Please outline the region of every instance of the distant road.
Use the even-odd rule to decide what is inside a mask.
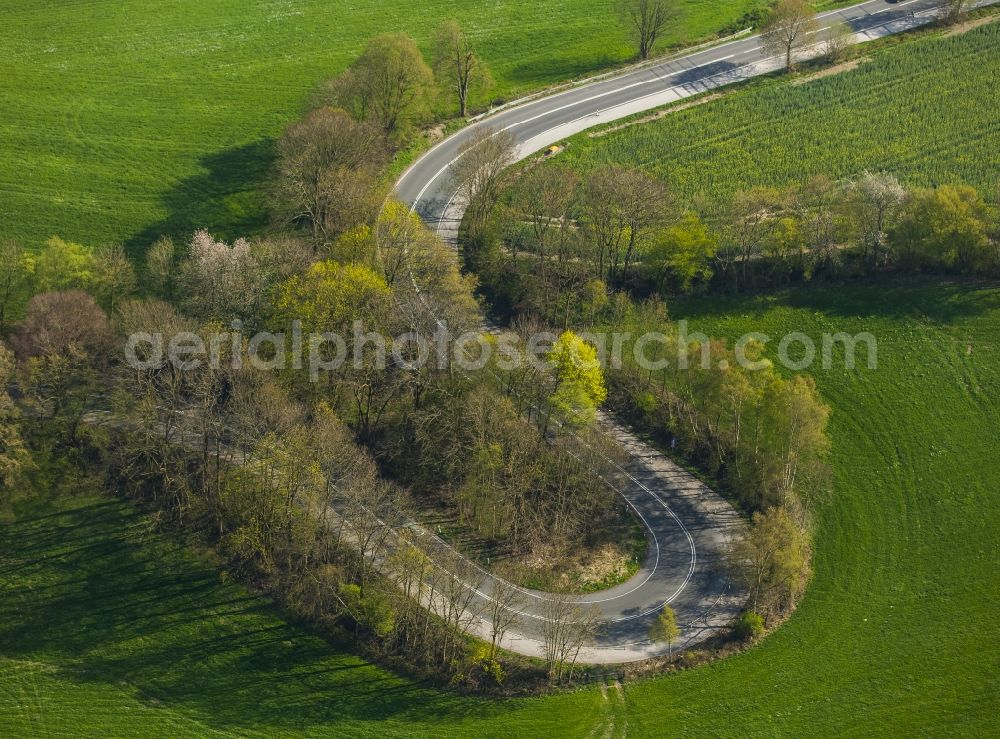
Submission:
[[[637,576],[614,589],[578,599],[599,608],[606,626],[600,639],[580,653],[581,662],[612,663],[635,661],[667,653],[665,645],[650,643],[646,634],[656,614],[667,602],[676,609],[683,634],[674,648],[697,644],[728,624],[745,604],[745,593],[728,581],[722,562],[728,540],[744,526],[738,514],[720,496],[606,415],[601,421],[605,429],[629,452],[631,461],[605,481],[629,503],[648,529],[648,556]],[[769,73],[783,66],[783,59],[767,55],[758,36],[752,36],[556,91],[487,116],[445,140],[423,155],[397,182],[395,194],[447,240],[454,241],[465,206],[457,200],[449,171],[463,144],[480,128],[507,129],[515,136],[520,160],[581,131],[738,81]],[[860,43],[929,24],[944,4],[941,0],[871,1],[820,15],[819,42],[832,25],[847,21]],[[519,627],[503,642],[507,649],[533,656],[542,656],[541,629],[547,594],[525,591]],[[431,556],[448,546],[426,531],[422,544]],[[490,578],[475,587],[477,598],[491,598]],[[488,625],[480,622],[478,631],[488,639]],[[816,50],[806,50],[803,55],[816,55]]]
[[[464,143],[480,128],[506,129],[514,135],[522,159],[581,131],[738,81],[769,73],[783,66],[783,59],[765,53],[759,36],[752,36],[642,67],[564,89],[488,115],[435,146],[402,175],[395,187],[397,198],[410,205],[446,238],[454,237],[463,208],[453,201],[454,191],[448,171]],[[829,27],[841,22],[849,23],[859,41],[871,40],[929,24],[944,5],[943,0],[902,0],[898,2],[874,0],[818,15],[821,29],[814,37],[821,42]],[[980,7],[997,1],[979,2]]]

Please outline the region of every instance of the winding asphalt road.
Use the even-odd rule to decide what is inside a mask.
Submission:
[[[730,623],[746,601],[746,593],[730,581],[721,562],[728,542],[745,524],[725,500],[608,416],[601,417],[601,425],[628,453],[629,461],[604,480],[624,498],[648,529],[649,546],[646,560],[637,576],[616,588],[578,599],[583,604],[598,608],[605,625],[599,638],[580,653],[580,660],[589,663],[626,663],[666,654],[666,645],[650,642],[646,633],[656,615],[667,602],[676,610],[683,634],[673,648],[695,645]],[[784,59],[766,54],[757,35],[568,87],[487,115],[428,151],[398,181],[395,193],[445,239],[454,242],[465,209],[449,171],[464,144],[482,127],[510,130],[518,146],[520,160],[581,131],[781,68]],[[943,4],[940,0],[871,1],[821,14],[815,47],[804,49],[800,56],[815,56],[828,28],[841,21],[850,24],[857,43],[899,33],[933,21]],[[518,625],[502,644],[509,650],[541,657],[547,594],[523,590],[517,604]],[[496,580],[483,570],[479,579],[468,586],[482,602],[491,599]],[[418,529],[420,545],[432,555],[446,553],[447,545],[428,532]],[[479,619],[473,629],[489,639],[489,624]]]

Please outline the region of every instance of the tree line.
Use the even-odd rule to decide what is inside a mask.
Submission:
[[[543,543],[567,550],[578,547],[597,521],[619,510],[615,499],[574,446],[584,427],[603,398],[603,378],[583,369],[587,347],[569,333],[552,347],[553,366],[525,372],[463,374],[448,364],[381,363],[371,348],[353,347],[355,360],[314,378],[295,369],[283,346],[264,353],[273,372],[238,362],[257,332],[334,332],[352,342],[354,321],[388,340],[412,331],[429,337],[442,320],[450,329],[449,340],[481,325],[473,278],[460,272],[454,255],[402,204],[385,201],[383,171],[393,150],[389,130],[324,106],[290,126],[277,143],[272,192],[275,229],[260,237],[226,242],[203,230],[182,241],[163,237],[150,247],[140,272],[119,246],[96,249],[54,238],[35,250],[4,241],[0,307],[7,346],[0,346],[0,485],[12,488],[31,466],[31,453],[76,460],[106,474],[113,485],[158,512],[158,520],[199,532],[222,552],[232,573],[273,593],[290,610],[338,632],[350,631],[361,647],[376,657],[468,686],[497,685],[512,668],[528,683],[538,678],[535,669],[501,656],[499,649],[519,590],[500,587],[494,597],[502,613],[482,613],[483,603],[470,595],[484,575],[465,559],[435,550],[433,560],[414,535],[415,495],[454,509],[461,524],[516,555]],[[126,337],[140,333],[171,337],[187,334],[218,350],[218,362],[185,367],[169,363],[141,369],[122,356]],[[558,635],[548,642],[548,673],[559,680],[588,636],[575,609],[564,603]],[[485,652],[471,637],[472,626],[490,616],[494,635]],[[140,367],[152,350],[139,345]]]
[[[835,279],[891,273],[920,273],[991,276],[1000,272],[1000,216],[974,188],[966,185],[940,185],[932,188],[908,187],[889,172],[866,172],[841,182],[819,175],[786,188],[754,187],[719,203],[702,197],[682,201],[662,183],[639,170],[614,165],[602,166],[584,175],[558,163],[534,164],[515,176],[508,171],[476,196],[481,198],[467,219],[466,255],[494,300],[506,312],[539,313],[560,326],[581,320],[614,290],[625,290],[638,297],[716,290],[748,290],[803,283],[816,279]],[[566,300],[551,301],[554,292]]]

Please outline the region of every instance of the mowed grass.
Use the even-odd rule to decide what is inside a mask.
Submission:
[[[939,35],[908,41],[872,53],[872,58],[857,69],[795,85],[788,81],[758,83],[720,99],[597,138],[581,135],[573,139],[564,159],[585,172],[605,162],[637,166],[664,180],[683,197],[703,193],[714,199],[757,185],[784,187],[821,173],[836,179],[855,176],[866,170],[893,172],[909,184],[924,186],[964,182],[979,188],[986,195],[997,196],[1000,149],[1000,119],[997,115],[997,80],[1000,76],[1000,23],[996,22],[950,39]]]
[[[615,0],[409,0],[178,0],[168,3],[145,0],[7,0],[3,5],[0,46],[0,234],[35,246],[52,234],[90,244],[124,240],[137,254],[161,233],[182,237],[203,226],[230,238],[258,231],[268,223],[262,189],[266,179],[273,137],[300,114],[315,83],[344,69],[360,52],[367,39],[379,33],[401,31],[413,35],[425,49],[433,29],[444,19],[455,18],[467,28],[497,80],[497,96],[505,97],[625,61],[632,53],[615,11]],[[706,37],[742,15],[754,0],[684,0],[685,20],[672,28],[664,43]]]
[[[674,317],[689,317],[693,330],[734,338],[751,329],[772,334],[870,331],[880,339],[879,369],[813,371],[821,392],[832,408],[834,491],[816,508],[816,576],[792,620],[749,652],[714,665],[625,687],[625,698],[592,690],[537,699],[494,701],[454,696],[393,676],[280,619],[270,604],[238,587],[221,584],[215,570],[168,537],[149,532],[147,522],[126,504],[97,496],[22,498],[0,531],[0,735],[51,733],[277,735],[291,733],[338,735],[604,735],[609,728],[635,736],[732,735],[993,734],[1000,692],[996,618],[1000,608],[1000,469],[997,465],[1000,410],[1000,290],[998,286],[920,282],[812,287],[760,297],[719,298],[673,306]]]
[[[505,725],[505,703],[465,700],[379,669],[281,617],[269,601],[238,586],[223,583],[216,568],[171,537],[156,532],[150,521],[126,502],[85,490],[73,495],[20,494],[13,504],[5,505],[0,530],[0,736],[267,736],[317,734],[343,736],[471,735],[483,722],[497,732]],[[544,703],[519,704],[521,719],[550,733],[562,729],[585,732],[600,709],[597,694],[582,694]]]
[[[1000,656],[995,617],[1000,607],[1000,469],[997,464],[1000,408],[1000,287],[926,281],[855,286],[813,286],[762,297],[708,299],[674,307],[674,316],[690,318],[693,329],[734,340],[748,330],[772,335],[771,356],[781,336],[799,330],[819,342],[824,333],[871,331],[879,340],[878,370],[810,369],[833,412],[831,424],[833,492],[816,510],[816,574],[804,601],[789,623],[754,650],[710,669],[636,686],[629,691],[632,722],[651,734],[657,725],[682,725],[691,733],[713,733],[737,727],[746,733],[795,735],[930,734],[985,735],[995,733],[995,715],[1000,696]]]

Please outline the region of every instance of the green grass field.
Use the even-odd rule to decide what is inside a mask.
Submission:
[[[990,196],[998,196],[997,159],[1000,148],[1000,122],[996,114],[996,81],[1000,76],[1000,23],[995,23],[953,38],[932,37],[909,41],[874,52],[872,60],[851,71],[795,85],[786,79],[755,84],[720,99],[671,114],[655,122],[634,126],[594,139],[580,134],[560,158],[585,171],[608,162],[640,167],[663,179],[684,197],[707,192],[713,199],[755,185],[786,186],[818,173],[837,178],[856,176],[866,169],[894,172],[909,184],[925,186],[959,182],[971,184]]]
[[[203,226],[230,237],[257,231],[267,222],[261,194],[273,137],[302,113],[305,100],[317,82],[342,70],[359,53],[366,39],[380,32],[405,31],[425,45],[436,24],[453,16],[466,26],[495,75],[498,95],[508,96],[625,61],[631,52],[615,16],[615,0],[476,0],[462,4],[449,0],[357,0],[179,0],[169,3],[131,0],[7,0],[0,29],[0,142],[0,234],[33,245],[54,234],[89,244],[123,240],[138,251],[163,232],[182,237]],[[741,16],[754,0],[685,0],[686,17],[665,42],[706,37]]]
[[[717,299],[674,306],[675,317],[689,317],[693,328],[730,338],[752,329],[774,334],[872,331],[880,340],[880,369],[816,371],[820,391],[832,407],[834,494],[819,507],[815,578],[805,600],[789,623],[750,652],[711,666],[626,687],[624,700],[592,690],[540,699],[499,702],[457,697],[390,675],[283,621],[267,603],[219,580],[213,569],[170,539],[150,532],[146,521],[125,504],[93,495],[23,499],[11,508],[0,536],[0,734],[77,733],[116,735],[271,735],[301,733],[334,735],[469,734],[601,735],[611,725],[634,736],[745,734],[749,735],[992,734],[1000,691],[1000,653],[995,649],[1000,590],[997,586],[1000,470],[995,463],[1000,428],[1000,287],[919,282],[810,288],[754,298]]]
[[[153,526],[129,505],[70,480],[61,486],[78,492],[20,492],[0,505],[0,735],[204,736],[609,735],[993,734],[1000,695],[1000,654],[996,647],[1000,554],[1000,472],[996,465],[1000,416],[1000,287],[923,281],[839,287],[812,286],[769,296],[690,301],[670,308],[705,333],[733,337],[751,329],[775,334],[872,331],[881,342],[879,370],[815,372],[821,392],[832,408],[834,492],[817,510],[816,577],[792,621],[750,652],[711,666],[602,693],[594,689],[538,699],[495,701],[459,697],[391,674],[285,620],[268,601],[221,580],[214,565]],[[0,80],[0,233],[35,243],[53,232],[91,244],[120,238],[140,247],[151,235],[207,226],[231,236],[263,225],[260,195],[270,138],[293,117],[312,82],[343,67],[367,36],[381,29],[426,30],[438,16],[454,14],[476,26],[503,91],[515,92],[620,60],[626,52],[608,19],[611,3],[510,0],[500,4],[423,0],[415,6],[369,0],[335,12],[316,0],[265,3],[29,2],[7,2],[0,37],[5,73]],[[997,25],[949,41],[927,40],[904,45],[854,72],[795,88],[768,85],[593,142],[578,139],[567,154],[586,166],[611,156],[653,168],[687,191],[768,182],[784,184],[806,164],[844,175],[865,167],[892,169],[916,183],[960,178],[987,189],[1000,141],[988,84],[1000,74]],[[729,18],[707,2],[696,4],[706,32]],[[887,113],[901,90],[912,100]]]

